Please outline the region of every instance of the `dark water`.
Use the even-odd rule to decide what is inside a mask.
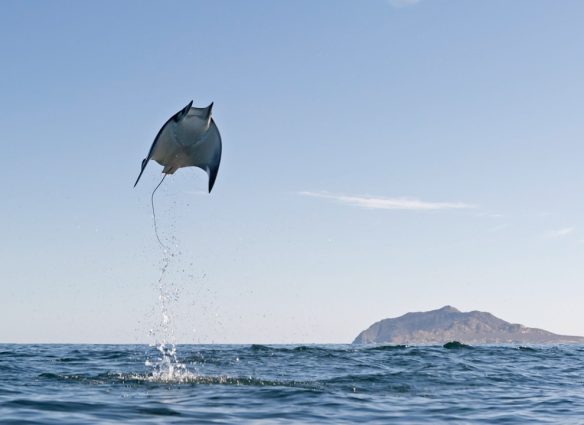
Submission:
[[[584,424],[584,346],[536,347],[484,347],[447,349],[443,347],[357,347],[341,345],[315,346],[178,346],[178,359],[186,365],[187,370],[177,369],[171,374],[144,364],[147,359],[156,364],[157,350],[146,346],[118,345],[0,345],[0,423],[165,423],[420,423],[489,423],[530,424],[541,423]]]

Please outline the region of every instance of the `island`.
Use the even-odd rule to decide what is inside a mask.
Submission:
[[[584,337],[560,335],[540,329],[526,327],[520,324],[513,324],[496,317],[490,313],[478,311],[462,312],[451,306],[445,306],[439,309],[425,312],[411,312],[396,318],[388,318],[375,323],[356,337],[352,344],[404,344],[408,345],[441,344],[453,341],[474,345],[481,344],[584,344]]]

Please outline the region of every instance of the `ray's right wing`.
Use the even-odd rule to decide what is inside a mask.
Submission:
[[[221,159],[222,149],[222,143],[219,131],[213,119],[212,118],[209,128],[200,142],[199,142],[191,148],[191,161],[190,165],[198,167],[202,169],[208,174],[209,180],[208,189],[210,193],[214,185],[217,175]]]

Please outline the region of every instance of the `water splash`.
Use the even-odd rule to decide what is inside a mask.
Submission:
[[[172,313],[174,304],[180,299],[180,291],[169,271],[173,262],[177,260],[181,253],[178,249],[179,245],[174,233],[174,224],[171,225],[172,236],[163,242],[159,236],[154,205],[154,195],[163,182],[166,175],[166,173],[152,193],[151,198],[152,211],[155,235],[163,253],[160,271],[160,276],[157,283],[160,319],[155,328],[151,329],[149,333],[155,340],[154,345],[158,352],[158,358],[146,360],[145,365],[152,368],[152,377],[155,381],[166,382],[182,381],[186,378],[191,379],[192,374],[187,369],[186,365],[178,360],[177,354],[175,330]]]
[[[152,369],[152,380],[159,382],[181,382],[187,379],[192,379],[193,374],[188,371],[186,364],[180,361],[177,354],[176,335],[176,330],[173,311],[176,311],[176,305],[180,298],[180,289],[177,284],[176,277],[172,272],[175,268],[180,256],[180,251],[175,251],[178,247],[176,240],[173,236],[171,242],[163,252],[160,276],[155,286],[158,292],[158,311],[159,317],[158,322],[149,332],[155,341],[151,346],[156,347],[156,355],[146,360],[145,365]]]
[[[152,309],[150,336],[151,346],[157,350],[152,350],[147,357],[146,365],[150,368],[153,378],[162,381],[180,381],[190,376],[189,368],[196,372],[198,363],[188,362],[188,368],[177,352],[177,340],[188,341],[197,337],[200,343],[201,335],[205,336],[196,324],[202,318],[210,316],[210,310],[217,309],[213,289],[207,284],[205,272],[197,268],[195,255],[189,251],[183,252],[180,236],[184,233],[178,226],[184,206],[181,202],[180,193],[167,193],[173,186],[163,185],[164,177],[153,192],[151,197],[152,207],[153,229],[160,250],[158,279],[153,281],[153,288],[156,292],[157,302]],[[186,330],[181,324],[187,324],[190,329]]]

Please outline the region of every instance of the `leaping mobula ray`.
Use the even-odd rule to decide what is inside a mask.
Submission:
[[[136,186],[149,160],[153,159],[165,168],[161,172],[167,175],[172,174],[179,168],[193,166],[201,168],[208,174],[209,180],[208,189],[210,194],[215,182],[220,164],[222,148],[221,137],[214,121],[211,117],[213,102],[207,108],[198,108],[192,107],[193,100],[188,105],[168,119],[156,136],[147,156],[142,162],[140,173],[134,185]]]

